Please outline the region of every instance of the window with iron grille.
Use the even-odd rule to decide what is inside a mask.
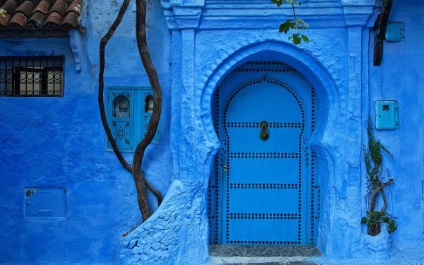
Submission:
[[[7,56],[9,57],[0,57],[0,96],[20,96],[25,97],[29,96],[54,97],[63,96],[63,72],[64,56],[46,56],[42,57],[38,56],[28,57],[13,57]]]

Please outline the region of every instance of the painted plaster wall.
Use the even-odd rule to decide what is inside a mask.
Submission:
[[[326,130],[335,131],[343,131],[343,121],[348,113],[340,106],[347,105],[345,95],[346,83],[345,74],[346,56],[341,49],[335,50],[332,46],[326,45],[328,41],[322,31],[312,30],[308,34],[314,42],[306,47],[313,56],[305,55],[301,49],[294,48],[281,41],[286,38],[273,29],[259,31],[247,30],[232,30],[221,35],[214,31],[203,32],[198,35],[197,43],[199,61],[213,62],[212,69],[217,68],[225,60],[230,60],[237,65],[244,61],[255,60],[279,60],[293,65],[300,71],[305,66],[294,65],[293,57],[304,56],[306,65],[312,68],[313,61],[320,57],[324,61],[315,62],[316,65],[320,65],[324,71],[330,74],[336,90],[327,92],[322,89],[316,89],[321,110],[318,115],[321,122],[317,130],[322,130],[321,126],[329,119],[333,119]],[[328,194],[332,188],[337,188],[337,195],[346,197],[346,188],[341,184],[342,180],[335,179],[336,175],[345,175],[344,162],[344,156],[338,161],[329,154],[320,154],[323,159],[333,164],[330,169],[322,169],[322,176],[327,176],[319,179],[322,195]],[[330,218],[335,217],[330,211],[335,199],[326,197],[322,202],[326,207],[321,206],[321,219],[328,224],[321,224],[319,233],[321,248],[328,247],[321,241],[332,241]],[[317,151],[322,148],[331,148],[334,153],[343,152],[344,147],[332,135],[321,135],[323,139],[316,143]],[[345,35],[345,29],[326,29],[326,33],[332,35],[340,47],[346,46]],[[200,74],[208,70],[200,69],[198,81],[200,84],[205,79],[205,75]],[[340,217],[347,214],[345,209],[341,209],[336,213]],[[217,39],[217,43],[205,45],[211,38]],[[327,97],[329,93],[333,98],[331,103],[323,99]],[[232,54],[242,54],[236,59],[232,59]],[[206,50],[214,49],[215,53],[207,53]],[[346,133],[341,133],[342,137],[348,137]],[[306,63],[307,57],[314,58]],[[358,201],[359,195],[355,193],[355,197]],[[219,55],[213,58],[210,54]],[[325,113],[331,109],[327,117]],[[209,68],[209,64],[202,67]],[[329,248],[328,252],[335,250]],[[262,52],[264,48],[268,52]],[[351,241],[345,244],[353,244]],[[334,252],[340,252],[339,248]],[[331,169],[331,173],[326,171]],[[248,51],[254,49],[257,51]],[[330,176],[334,176],[333,180]]]
[[[122,235],[141,223],[132,177],[121,166],[112,152],[106,151],[106,138],[101,124],[97,101],[99,58],[99,41],[115,18],[120,2],[116,1],[86,1],[82,21],[85,32],[79,35],[82,41],[65,39],[0,39],[0,56],[65,55],[64,74],[64,96],[57,98],[22,98],[0,97],[1,146],[0,179],[0,264],[118,264]],[[163,104],[162,141],[147,150],[144,170],[152,184],[165,194],[170,184],[171,160],[169,148],[169,125],[166,121],[170,116],[169,77],[169,34],[166,28],[160,3],[149,1],[148,41],[152,51],[152,58],[157,68],[164,93]],[[121,25],[107,47],[107,62],[105,74],[105,86],[150,86],[136,50],[134,22],[135,8],[132,2]],[[37,217],[25,217],[25,188],[37,188],[34,197],[45,188],[66,188],[66,216],[53,218]],[[81,61],[81,72],[76,71],[75,56]],[[79,47],[79,54],[73,54],[70,43]],[[132,156],[129,152],[125,157],[131,162]],[[157,207],[152,199],[152,208]]]
[[[114,198],[119,192],[122,183],[118,180],[109,177],[106,155],[95,156],[104,150],[104,140],[101,133],[97,111],[95,107],[95,94],[84,92],[85,84],[77,76],[72,61],[72,54],[66,41],[52,41],[38,50],[37,54],[65,54],[65,80],[74,80],[65,85],[65,96],[61,98],[2,98],[2,156],[2,220],[5,220],[1,233],[3,242],[9,242],[1,247],[1,261],[7,263],[25,263],[58,262],[64,259],[75,262],[88,259],[105,262],[110,258],[108,253],[114,248],[104,232],[109,229],[110,223],[114,223],[119,214],[112,214],[109,208],[117,205]],[[67,189],[66,218],[24,218],[24,189],[28,187],[40,188],[49,187],[62,187]],[[33,53],[33,45],[42,46],[35,41],[20,40],[18,41],[2,41],[2,46],[17,51],[4,53],[10,55],[22,55],[24,50]],[[13,108],[13,112],[6,111]],[[113,167],[116,171],[119,167]]]
[[[384,55],[381,67],[370,67],[370,113],[374,116],[374,101],[385,99],[397,100],[399,107],[399,114],[400,126],[398,130],[378,131],[375,134],[381,141],[393,154],[393,159],[387,158],[385,162],[388,170],[395,183],[389,190],[391,204],[388,209],[397,217],[398,229],[393,235],[393,244],[395,248],[400,250],[417,249],[422,249],[424,243],[423,228],[423,155],[423,126],[424,112],[423,105],[424,73],[421,68],[422,61],[424,57],[422,46],[424,42],[424,22],[423,18],[424,3],[412,1],[403,1],[399,3],[394,3],[389,21],[401,22],[405,23],[405,40],[398,42],[384,42]]]
[[[338,106],[347,105],[346,82],[347,55],[347,44],[349,40],[345,29],[338,27],[310,31],[311,38],[315,42],[299,49],[284,43],[281,36],[273,29],[250,24],[246,25],[234,18],[233,25],[222,24],[214,29],[196,32],[188,28],[172,34],[176,43],[181,42],[183,48],[172,50],[181,55],[182,67],[181,74],[173,84],[177,94],[182,95],[178,98],[173,98],[174,106],[183,106],[178,118],[172,121],[173,126],[182,130],[173,132],[178,141],[173,141],[175,153],[174,159],[180,162],[180,176],[184,181],[200,188],[205,193],[199,199],[204,200],[199,211],[204,211],[206,192],[203,188],[210,172],[204,170],[205,165],[210,167],[213,153],[218,144],[211,121],[210,107],[213,90],[231,69],[248,60],[276,59],[291,64],[306,76],[314,85],[321,86],[318,92],[324,110],[332,110],[320,118],[322,123],[319,134],[326,129],[326,134],[320,136],[321,140],[317,140],[316,146],[323,160],[328,160],[327,164],[322,166],[322,175],[327,177],[321,179],[324,197],[323,202],[328,208],[323,207],[320,246],[327,254],[351,256],[352,245],[360,248],[360,236],[359,215],[353,218],[347,204],[360,205],[360,181],[344,185],[344,180],[349,178],[349,168],[346,164],[349,157],[342,156],[338,162],[334,159],[351,147],[342,145],[355,134],[354,130],[346,132],[344,124],[348,118],[348,110]],[[360,157],[361,144],[346,154],[352,156],[352,151],[357,153],[352,159],[356,172],[360,165]],[[359,230],[346,230],[347,235],[342,240],[339,229],[355,225]],[[358,49],[354,53],[361,55],[361,37],[350,45]],[[360,116],[361,103],[359,94],[355,103],[350,103]],[[328,46],[328,36],[334,36],[339,49],[335,50],[333,46]],[[185,71],[194,69],[194,86],[187,82],[193,78],[190,74],[184,75]],[[332,207],[340,201],[346,204],[335,213]],[[339,142],[334,137],[335,131],[345,138],[343,142]],[[206,144],[200,146],[190,139],[195,139]],[[331,81],[324,81],[325,77],[316,76],[320,72]],[[184,102],[195,102],[194,106],[186,104]],[[317,68],[317,73],[311,73],[312,68]],[[192,155],[188,161],[183,160],[188,155]],[[190,229],[191,233],[196,235],[196,229]],[[323,87],[325,82],[332,83],[327,87]],[[181,142],[185,142],[187,147],[182,148]],[[345,246],[338,247],[341,242],[345,242]],[[232,28],[239,23],[239,29]],[[332,153],[328,153],[325,149],[331,149]],[[190,57],[191,50],[196,52]],[[202,125],[196,122],[201,119]],[[359,38],[363,34],[359,30]],[[201,225],[206,220],[200,220]],[[337,179],[336,176],[345,176]],[[175,61],[179,59],[176,54]]]
[[[372,67],[372,36],[368,30],[372,23],[353,16],[342,19],[343,8],[333,1],[328,1],[328,5],[337,4],[337,14],[323,14],[324,19],[311,15],[310,43],[299,47],[287,44],[286,37],[276,32],[274,28],[278,20],[270,14],[261,19],[267,23],[257,25],[257,20],[251,20],[250,29],[243,29],[237,20],[216,23],[206,16],[198,26],[195,15],[203,1],[173,1],[174,7],[189,5],[191,11],[180,24],[166,23],[158,2],[148,2],[152,12],[148,22],[150,46],[164,92],[164,107],[162,121],[162,143],[151,147],[146,156],[149,166],[145,168],[148,177],[166,196],[163,204],[149,220],[124,238],[120,236],[140,223],[133,183],[130,175],[122,169],[113,154],[105,151],[105,138],[98,114],[97,100],[98,44],[121,4],[116,1],[91,1],[86,4],[83,24],[86,28],[81,47],[82,72],[76,72],[68,40],[52,40],[47,44],[41,40],[0,40],[0,55],[47,54],[65,54],[65,75],[66,85],[64,98],[40,99],[1,98],[0,121],[2,125],[0,212],[3,221],[0,230],[0,241],[11,243],[0,247],[0,263],[22,264],[67,262],[91,264],[208,264],[207,184],[214,154],[219,145],[211,124],[210,103],[214,89],[233,68],[245,61],[271,57],[292,65],[312,83],[317,91],[321,111],[313,144],[320,161],[321,211],[318,246],[328,258],[347,258],[368,257],[372,253],[364,244],[364,229],[359,222],[365,211],[364,188],[365,181],[361,151],[368,113],[373,114],[373,101],[379,99],[395,99],[399,101],[401,128],[395,131],[376,132],[376,136],[393,152],[394,160],[388,163],[391,174],[395,177],[395,184],[391,189],[394,215],[398,216],[399,227],[392,237],[392,251],[418,249],[423,245],[422,175],[423,169],[422,123],[423,117],[422,101],[423,73],[419,67],[423,37],[414,33],[423,31],[422,8],[410,8],[416,1],[409,0],[394,6],[391,19],[406,22],[407,39],[399,43],[386,43],[382,67]],[[133,24],[134,6],[132,2],[122,23],[107,48],[106,85],[126,85],[149,86],[137,55]],[[67,218],[24,218],[24,191],[25,187],[65,187],[67,191]],[[352,6],[371,5],[370,1],[342,1],[348,15]],[[307,7],[315,1],[305,1]],[[251,10],[245,10],[240,14],[248,14]]]
[[[199,205],[193,205],[192,209],[203,213],[200,220],[193,216],[189,231],[193,235],[181,243],[181,247],[205,243],[204,234],[199,233],[205,222],[205,203],[206,194],[205,185],[214,152],[219,145],[211,125],[210,102],[214,89],[226,75],[236,66],[247,60],[261,60],[270,56],[292,65],[305,75],[316,88],[323,112],[314,140],[314,146],[320,160],[320,182],[322,190],[322,209],[318,246],[328,258],[348,258],[369,257],[379,249],[369,249],[365,241],[366,236],[359,221],[365,212],[365,178],[362,159],[362,136],[365,132],[367,119],[373,94],[371,83],[376,82],[372,75],[370,51],[372,47],[369,32],[375,18],[367,5],[374,3],[357,1],[344,1],[342,23],[336,18],[340,13],[319,24],[319,18],[313,17],[314,27],[307,32],[313,42],[298,48],[285,44],[284,38],[268,28],[269,24],[258,26],[233,18],[222,23],[209,21],[204,16],[197,27],[195,18],[191,18],[193,24],[187,23],[187,16],[180,24],[177,15],[175,24],[169,22],[170,28],[177,28],[173,33],[173,77],[173,111],[176,111],[170,124],[174,129],[171,133],[176,175],[185,185],[193,187],[193,197],[201,201]],[[410,245],[420,245],[422,240],[422,232],[421,200],[417,196],[413,200],[419,213],[411,227],[411,231],[421,231],[413,238],[407,235],[394,236],[391,251]],[[418,154],[420,169],[422,164],[422,155]],[[182,261],[191,262],[193,255],[187,255],[191,258]],[[420,188],[416,188],[415,196],[420,193]],[[377,256],[384,259],[389,253],[385,252],[383,256]],[[421,183],[421,177],[417,177],[416,182]],[[414,19],[419,20],[419,11]],[[243,30],[244,26],[250,29]],[[405,219],[409,219],[405,213]]]

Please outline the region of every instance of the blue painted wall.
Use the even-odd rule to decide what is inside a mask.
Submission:
[[[64,74],[64,96],[57,98],[22,98],[0,97],[1,146],[0,153],[0,215],[1,219],[0,238],[0,264],[62,264],[66,262],[82,264],[116,264],[119,257],[121,236],[141,223],[132,176],[122,169],[113,152],[106,151],[106,138],[101,124],[97,101],[99,59],[98,54],[99,41],[115,18],[120,3],[110,1],[99,3],[86,2],[82,23],[86,30],[81,36],[80,54],[73,54],[70,43],[75,40],[63,39],[0,39],[0,56],[65,55]],[[124,20],[107,47],[105,86],[150,86],[141,64],[134,38],[135,4],[131,3]],[[149,3],[149,33],[148,40],[152,47],[152,57],[158,71],[164,93],[163,119],[168,120],[170,115],[169,82],[169,36],[159,2]],[[169,123],[161,122],[161,129],[163,134],[161,143],[153,145],[147,149],[145,173],[152,184],[165,194],[170,184],[171,162],[169,144]],[[51,201],[66,208],[65,217],[25,217],[26,203],[35,201],[46,188],[66,188],[66,204],[59,200]],[[37,188],[35,194],[25,198],[25,188]],[[77,72],[74,60],[75,55],[81,60],[81,71]],[[128,153],[124,155],[130,163],[133,155]],[[158,206],[152,201],[153,210]]]
[[[321,210],[318,245],[327,259],[368,257],[376,254],[360,221],[366,210],[365,193],[366,180],[362,158],[368,114],[374,115],[374,100],[393,99],[398,101],[400,110],[400,129],[392,131],[376,131],[376,135],[394,155],[386,164],[396,183],[389,189],[390,199],[389,211],[398,217],[398,230],[391,235],[389,249],[379,254],[382,259],[400,251],[404,253],[424,247],[422,186],[424,162],[423,137],[423,103],[424,73],[419,65],[423,57],[424,4],[409,0],[395,2],[390,20],[405,22],[406,36],[404,41],[392,43],[385,42],[383,62],[380,67],[372,66],[373,34],[371,30],[376,14],[373,1],[305,1],[298,13],[312,26],[307,32],[311,42],[296,48],[274,29],[288,11],[263,2],[240,1],[224,6],[222,1],[149,1],[148,41],[163,89],[162,142],[148,148],[144,169],[149,179],[166,196],[163,204],[149,220],[125,237],[121,235],[141,224],[132,177],[119,164],[113,153],[106,151],[106,140],[100,120],[97,106],[98,50],[99,41],[113,20],[121,3],[86,1],[82,22],[87,31],[81,35],[81,72],[76,71],[73,52],[68,39],[60,40],[0,39],[0,55],[65,55],[65,92],[63,98],[0,98],[1,147],[0,216],[0,243],[0,263],[11,264],[81,263],[86,264],[208,264],[207,184],[214,156],[219,145],[212,122],[211,103],[215,89],[231,70],[247,61],[268,59],[279,60],[292,66],[305,76],[316,90],[320,111],[312,145],[318,156],[317,174],[321,190]],[[141,66],[134,38],[135,7],[132,2],[124,19],[107,47],[105,84],[113,86],[149,86],[148,80]],[[32,218],[24,215],[26,205],[25,188],[53,188],[66,188],[66,216],[55,218]],[[131,152],[124,156],[131,161]]]
[[[390,21],[403,22],[405,26],[405,40],[400,42],[384,43],[384,55],[382,67],[370,67],[370,113],[374,115],[374,100],[393,99],[398,101],[399,107],[400,129],[392,131],[379,131],[375,134],[393,154],[393,159],[386,159],[390,175],[394,177],[395,184],[390,188],[392,204],[389,208],[398,219],[398,231],[393,234],[393,242],[396,248],[404,250],[423,246],[423,212],[423,162],[424,152],[423,148],[424,112],[423,100],[424,72],[420,69],[424,55],[422,48],[424,37],[422,33],[424,29],[423,16],[422,18],[424,4],[411,1],[394,2]]]

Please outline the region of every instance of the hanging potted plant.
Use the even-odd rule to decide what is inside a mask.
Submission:
[[[361,223],[367,225],[367,233],[371,236],[375,236],[380,234],[382,229],[382,225],[384,223],[389,235],[397,229],[396,218],[386,211],[387,205],[387,200],[384,188],[394,183],[393,179],[383,170],[383,152],[392,157],[392,156],[388,149],[383,146],[380,142],[374,138],[372,123],[370,116],[367,131],[368,137],[368,147],[364,146],[364,160],[366,168],[368,193],[367,195],[369,199],[369,207],[366,216],[361,219]],[[384,201],[380,209],[376,208],[379,206],[378,201],[380,197]]]

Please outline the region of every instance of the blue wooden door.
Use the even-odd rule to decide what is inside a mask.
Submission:
[[[272,64],[263,62],[246,64],[236,69],[221,86],[216,96],[215,109],[215,124],[222,148],[217,156],[214,177],[214,189],[210,187],[210,197],[216,216],[211,221],[211,237],[216,236],[210,243],[252,245],[314,245],[315,235],[315,227],[318,215],[318,192],[313,173],[314,158],[309,146],[309,141],[314,125],[315,99],[312,88],[301,75],[286,65],[279,63]],[[271,68],[291,70],[284,72],[263,71]],[[212,191],[217,195],[211,196]]]

